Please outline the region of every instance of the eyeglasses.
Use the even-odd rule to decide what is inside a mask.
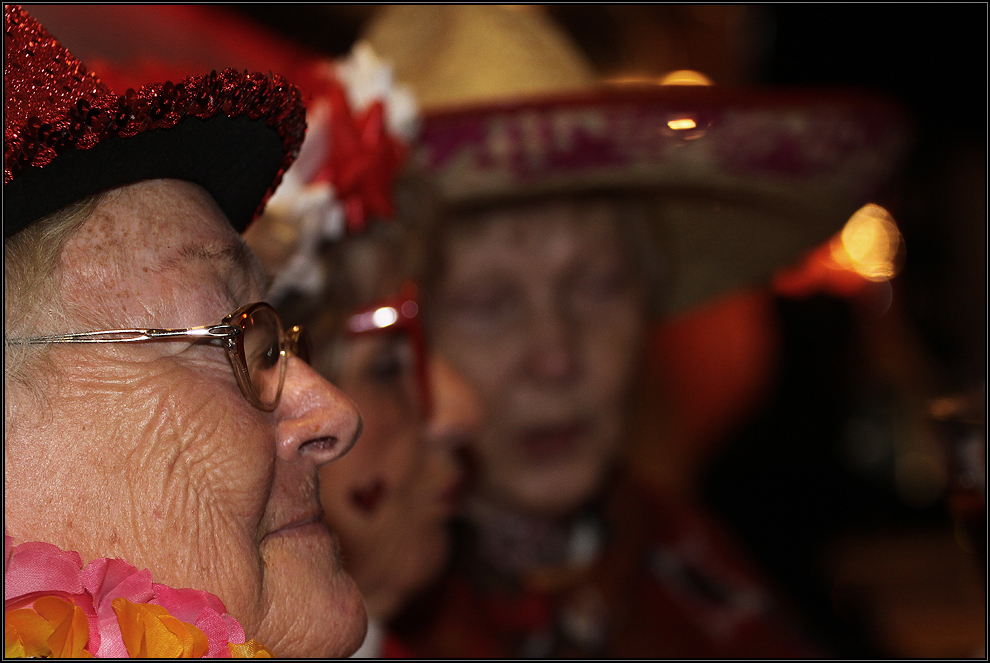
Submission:
[[[424,417],[429,417],[432,407],[425,342],[419,315],[419,308],[416,297],[416,285],[407,282],[401,287],[398,295],[357,310],[346,318],[346,333],[353,337],[383,333],[403,332],[407,334],[413,351],[413,360],[419,399]]]
[[[81,343],[113,343],[192,339],[221,342],[226,351],[241,391],[251,404],[266,412],[277,408],[284,384],[288,355],[292,354],[309,363],[311,353],[308,335],[299,325],[285,331],[275,310],[267,303],[259,302],[242,306],[224,318],[220,324],[182,329],[125,329],[76,333],[9,340],[11,344]]]

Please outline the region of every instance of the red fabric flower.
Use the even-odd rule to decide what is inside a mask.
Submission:
[[[358,114],[353,114],[342,87],[335,81],[327,85],[326,96],[330,104],[331,142],[328,157],[315,181],[329,181],[333,186],[337,197],[344,206],[349,233],[361,230],[372,216],[389,217],[393,215],[392,188],[399,169],[406,155],[407,147],[387,133],[383,104],[378,100]]]

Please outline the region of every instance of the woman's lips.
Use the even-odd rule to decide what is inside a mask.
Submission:
[[[322,510],[320,510],[295,518],[286,524],[268,533],[265,537],[266,539],[276,537],[295,537],[315,535],[330,535],[330,531],[323,521],[323,515]]]
[[[530,427],[523,430],[517,438],[521,448],[528,458],[537,462],[546,462],[555,460],[570,454],[577,446],[581,438],[587,430],[587,425],[582,422],[569,423]]]
[[[453,481],[440,493],[439,500],[443,506],[451,510],[455,510],[459,508],[466,488],[466,478],[463,474],[459,474],[459,476]]]

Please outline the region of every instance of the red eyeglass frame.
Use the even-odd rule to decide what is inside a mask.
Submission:
[[[397,295],[374,303],[356,310],[346,318],[345,333],[349,336],[354,337],[402,331],[408,335],[412,346],[415,373],[423,417],[428,418],[432,412],[432,394],[430,386],[426,345],[420,315],[420,309],[417,298],[417,286],[413,283],[407,282],[402,284]]]

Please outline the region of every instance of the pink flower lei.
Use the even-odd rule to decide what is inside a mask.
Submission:
[[[43,542],[29,542],[13,547],[11,537],[4,535],[5,657],[112,658],[128,657],[153,658],[270,658],[273,653],[253,639],[246,642],[244,630],[216,595],[193,589],[175,589],[153,581],[149,569],[140,570],[120,559],[100,558],[83,567],[80,555]]]

